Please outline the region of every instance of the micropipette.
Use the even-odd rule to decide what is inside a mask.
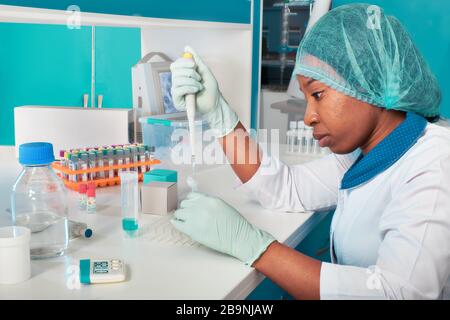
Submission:
[[[186,109],[188,122],[190,139],[191,147],[191,161],[195,163],[195,122],[196,102],[196,98],[195,94],[187,94],[185,97],[186,105]],[[183,58],[188,59],[193,59],[192,53],[186,52],[183,54]]]
[[[195,122],[196,102],[196,98],[195,94],[187,94],[185,97],[186,107],[186,111],[188,120],[189,132],[191,148],[192,175],[188,177],[187,182],[193,192],[198,190],[197,184],[194,177],[195,175],[195,145],[196,147],[195,138]],[[193,58],[192,54],[188,52],[183,53],[183,58],[192,60]]]

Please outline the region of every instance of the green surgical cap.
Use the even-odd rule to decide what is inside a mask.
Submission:
[[[342,93],[373,105],[384,108],[413,112],[426,117],[434,117],[439,115],[439,107],[441,95],[438,82],[406,31],[398,20],[394,17],[385,15],[380,7],[367,4],[351,4],[337,7],[319,19],[315,25],[307,32],[298,49],[295,66],[293,74],[313,78]]]

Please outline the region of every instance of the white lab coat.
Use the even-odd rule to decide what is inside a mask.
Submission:
[[[251,179],[238,188],[257,200],[266,208],[287,211],[314,211],[336,207],[330,232],[332,263],[322,263],[320,278],[320,297],[326,299],[450,299],[450,130],[428,123],[423,135],[399,160],[386,170],[365,183],[354,188],[340,191],[340,184],[342,177],[359,155],[359,150],[347,155],[331,155],[302,165],[288,166],[264,153],[263,164]]]

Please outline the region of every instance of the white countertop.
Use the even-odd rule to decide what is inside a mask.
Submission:
[[[244,299],[264,278],[260,273],[234,258],[214,251],[191,241],[171,226],[168,217],[141,214],[141,234],[138,238],[130,239],[124,236],[121,227],[120,198],[120,187],[97,188],[97,214],[88,214],[77,210],[77,194],[69,190],[69,218],[87,223],[95,232],[91,239],[76,239],[71,241],[70,247],[65,256],[46,260],[32,260],[32,277],[27,281],[14,285],[0,285],[0,299]],[[251,222],[275,236],[280,241],[294,248],[325,217],[326,213],[288,213],[265,210],[256,202],[232,190],[237,182],[230,166],[221,166],[198,169],[197,178],[200,191],[219,196],[232,205]],[[78,265],[78,259],[119,258],[124,260],[127,266],[127,282],[112,284],[82,285],[80,289],[69,289],[68,283],[74,277],[70,267]],[[0,162],[2,166],[0,173],[0,226],[9,224],[9,195],[12,186],[21,169],[14,157],[14,147],[0,147]],[[190,166],[177,167],[179,200],[184,198],[189,189],[184,182],[186,174],[190,172]],[[292,163],[305,161],[305,158],[287,157],[285,161]]]

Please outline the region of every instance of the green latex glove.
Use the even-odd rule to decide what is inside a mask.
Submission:
[[[180,209],[176,210],[174,217],[171,221],[175,228],[191,237],[194,240],[208,247],[235,257],[244,262],[248,265],[252,265],[265,251],[270,244],[276,239],[268,233],[257,228],[251,224],[232,207],[222,200],[218,198],[199,193],[194,192],[189,194],[185,200],[181,202]]]
[[[208,123],[211,129],[216,129],[218,137],[222,137],[233,131],[239,120],[237,114],[231,109],[223,97],[219,89],[217,81],[208,67],[201,59],[197,53],[191,47],[185,47],[185,52],[192,53],[193,59],[180,58],[171,64],[172,82],[171,92],[175,108],[180,111],[186,110],[185,94],[196,94],[196,111],[202,114]]]

